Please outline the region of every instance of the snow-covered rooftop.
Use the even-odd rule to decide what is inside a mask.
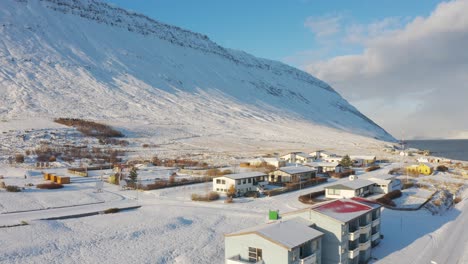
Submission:
[[[266,176],[266,174],[261,172],[244,172],[246,173],[231,174],[225,175],[220,177],[224,177],[236,180],[239,179],[251,178],[261,176]]]
[[[339,165],[339,163],[337,162],[311,162],[304,165],[315,167],[335,167]]]
[[[314,223],[300,217],[296,217],[285,221],[279,221],[250,228],[226,235],[228,237],[232,236],[236,236],[250,234],[256,234],[269,240],[281,245],[287,249],[291,249],[300,245],[306,242],[314,239],[319,237],[323,235],[323,233],[310,227]]]
[[[289,166],[287,167],[283,167],[279,169],[279,170],[289,174],[295,174],[309,172],[315,171],[315,169],[308,166]]]
[[[355,180],[351,180],[346,182],[340,183],[342,184],[333,185],[325,187],[325,189],[339,189],[350,190],[354,190],[368,186],[372,185],[375,183],[373,181],[361,179],[357,179]]]
[[[341,222],[345,223],[362,215],[372,210],[371,206],[359,202],[348,199],[341,199],[337,200],[312,208],[312,210],[328,216]]]

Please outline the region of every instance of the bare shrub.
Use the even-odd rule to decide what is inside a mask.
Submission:
[[[191,195],[191,199],[194,201],[211,201],[218,200],[219,198],[219,194],[216,192],[209,192],[209,193],[204,195],[194,194]]]
[[[21,188],[17,186],[13,185],[9,185],[5,187],[6,191],[9,192],[21,192]]]
[[[123,137],[124,135],[120,132],[107,125],[101,124],[96,122],[73,118],[58,118],[54,120],[57,123],[62,124],[68,126],[72,126],[82,133],[87,136],[100,138],[105,137],[103,138],[112,137]]]
[[[15,162],[18,163],[24,163],[25,158],[23,154],[16,154],[15,157]]]
[[[448,167],[447,167],[443,165],[440,165],[436,167],[436,170],[440,172],[447,172],[449,170]]]
[[[36,188],[41,189],[58,189],[63,188],[63,185],[62,184],[54,183],[42,183],[44,184],[40,184],[36,185]]]
[[[118,208],[110,208],[103,211],[104,214],[110,214],[117,213],[121,210]]]
[[[366,172],[374,171],[380,169],[381,167],[376,165],[375,166],[371,166],[365,169]]]

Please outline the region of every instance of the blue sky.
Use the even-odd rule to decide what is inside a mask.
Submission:
[[[346,99],[361,111],[396,137],[415,138],[468,138],[468,125],[466,121],[468,90],[465,85],[468,81],[468,54],[465,49],[468,45],[468,0],[362,0],[358,1],[318,0],[184,0],[105,0],[121,7],[145,14],[157,20],[208,35],[212,40],[225,47],[242,50],[256,56],[281,61],[299,68],[328,83]]]
[[[286,59],[289,57],[299,55],[305,51],[318,50],[322,49],[324,44],[317,40],[305,23],[309,17],[340,16],[345,23],[367,24],[389,17],[409,18],[422,15],[427,16],[440,1],[430,0],[419,1],[411,0],[400,1],[392,0],[371,1],[371,0],[347,1],[325,0],[321,1],[311,0],[259,0],[255,1],[247,0],[226,1],[222,0],[201,0],[197,1],[185,0],[108,0],[110,3],[145,14],[157,20],[208,35],[213,40],[219,44],[228,48],[239,49],[260,57],[284,61],[295,66],[302,66],[296,61]],[[334,56],[358,52],[363,48],[358,45],[339,45],[315,54],[315,59],[322,59]]]

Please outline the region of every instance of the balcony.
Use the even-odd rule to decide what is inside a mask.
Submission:
[[[256,262],[251,262],[247,260],[241,258],[240,255],[237,255],[230,258],[226,259],[226,264],[264,264],[264,261],[262,260],[260,260]]]
[[[351,233],[350,231],[349,235],[349,241],[353,241],[359,238],[360,234],[360,230],[359,229],[355,231]]]
[[[380,237],[380,232],[376,232],[376,233],[372,235],[371,240],[374,241],[379,239]]]
[[[302,259],[301,258],[299,264],[316,264],[317,262],[316,253],[313,253],[313,254]]]
[[[368,224],[364,226],[360,226],[359,228],[360,234],[365,234],[369,233],[371,226],[371,224]]]
[[[371,242],[369,239],[367,242],[361,243],[359,245],[359,249],[360,251],[364,251],[370,248],[371,244]]]
[[[353,259],[359,255],[359,249],[360,251],[359,247],[357,247],[353,250],[349,250],[349,258],[352,259]]]
[[[380,225],[380,218],[378,218],[372,221],[372,227],[374,227],[378,225],[379,223]]]

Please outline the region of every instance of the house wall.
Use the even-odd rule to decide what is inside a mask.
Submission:
[[[233,185],[235,186],[235,181],[232,179],[231,179],[224,177],[218,177],[213,179],[213,191],[222,193],[226,193],[230,186]],[[220,183],[216,183],[219,179]]]
[[[292,214],[287,214],[283,215],[283,219],[293,218],[299,216],[309,220],[315,223],[316,225],[314,228],[325,234],[322,238],[322,250],[321,255],[322,263],[340,263],[344,264],[347,263],[347,258],[343,258],[341,262],[341,251],[344,247],[346,256],[347,256],[347,246],[348,242],[347,237],[347,232],[346,234],[345,241],[343,237],[344,228],[342,224],[326,216],[317,213],[311,210],[306,210],[308,211],[304,211]]]
[[[246,234],[237,236],[225,237],[225,255],[226,263],[228,263],[227,260],[233,256],[240,255],[242,260],[248,260],[249,258],[248,251],[249,247],[257,248],[262,249],[262,253],[265,264],[277,264],[292,263],[289,259],[289,251],[285,248],[281,246],[263,238],[255,234]]]
[[[340,190],[340,194],[330,194],[329,191],[330,189],[325,188],[326,192],[325,194],[326,198],[333,198],[337,199],[342,198],[351,198],[356,196],[355,194],[355,190]]]
[[[302,173],[291,175],[287,173],[280,170],[278,170],[269,174],[269,181],[272,182],[279,182],[278,180],[278,176],[281,176],[281,182],[285,183],[288,182],[292,182],[293,180],[293,176],[297,177],[298,179],[299,177],[303,180],[307,180],[311,179],[315,177],[315,171],[308,172],[306,173]],[[272,177],[273,175],[274,177],[274,178]]]
[[[257,187],[266,184],[266,181],[258,182],[258,185],[254,185],[254,177],[237,180],[235,180],[225,177],[218,177],[213,179],[213,191],[219,192],[222,193],[226,193],[230,186],[233,185],[236,189],[236,194],[241,195],[249,191],[257,191]],[[217,183],[217,180],[221,180],[221,183]],[[224,185],[222,182],[224,179]]]

